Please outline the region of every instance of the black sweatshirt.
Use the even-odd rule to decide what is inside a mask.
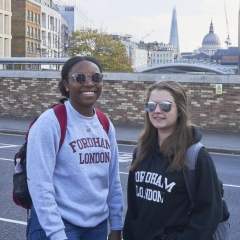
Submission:
[[[165,235],[165,240],[213,240],[212,236],[217,227],[222,215],[222,204],[221,195],[218,178],[213,161],[207,151],[203,148],[200,150],[195,170],[196,180],[197,196],[194,208],[192,214],[188,214],[191,204],[186,185],[182,171],[166,172],[170,162],[164,158],[160,151],[157,141],[154,149],[138,166],[134,171],[130,171],[128,181],[128,207],[123,230],[123,240],[156,240]],[[196,130],[195,142],[200,140],[199,134]]]

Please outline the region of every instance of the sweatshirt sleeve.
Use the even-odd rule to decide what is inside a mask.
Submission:
[[[40,117],[31,128],[28,139],[27,154],[27,174],[29,191],[32,198],[32,201],[38,217],[40,224],[46,233],[47,236],[51,238],[51,240],[56,240],[67,239],[63,222],[60,215],[57,210],[57,205],[55,199],[55,191],[53,183],[53,175],[56,162],[56,157],[58,152],[60,135],[60,128],[56,118],[54,122],[54,118]]]
[[[182,233],[178,233],[173,231],[166,233],[165,240],[190,240],[194,239],[203,240],[209,240],[213,239],[212,236],[216,229],[221,219],[222,213],[222,199],[219,184],[219,182],[215,167],[210,155],[206,150],[202,148],[199,153],[195,171],[196,183],[197,195],[194,208],[192,214],[191,219],[189,224]]]
[[[138,215],[136,199],[135,178],[134,180],[134,171],[130,171],[129,174],[128,178],[127,193],[127,199],[128,207],[124,223],[123,232],[123,239],[126,240],[130,240],[134,239],[133,232],[132,233],[131,223],[133,223],[133,221],[137,219]],[[133,158],[134,160],[135,158],[135,153]]]
[[[123,224],[123,197],[122,190],[119,173],[119,157],[117,144],[115,134],[115,130],[111,122],[110,121],[110,126],[108,135],[110,140],[111,152],[111,157],[109,169],[109,194],[107,199],[107,203],[109,208],[109,214],[110,230],[122,230]]]

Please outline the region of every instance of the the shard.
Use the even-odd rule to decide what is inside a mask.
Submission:
[[[178,35],[178,31],[177,18],[176,7],[173,7],[172,18],[171,27],[170,36],[169,43],[173,45],[176,45],[178,48],[178,52],[180,52],[179,39]]]

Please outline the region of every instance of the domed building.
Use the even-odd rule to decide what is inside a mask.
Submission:
[[[221,45],[219,37],[214,33],[214,29],[212,21],[211,21],[210,25],[210,29],[208,34],[203,38],[202,44],[202,48],[199,48],[200,52],[202,52],[210,56],[214,54],[217,50],[217,49],[221,49]]]

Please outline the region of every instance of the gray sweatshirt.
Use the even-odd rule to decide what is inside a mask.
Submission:
[[[39,221],[47,236],[54,240],[67,239],[62,218],[75,225],[83,227],[94,227],[109,217],[110,226],[110,230],[122,230],[122,224],[123,197],[119,174],[118,150],[115,135],[115,130],[111,122],[108,134],[105,132],[95,113],[93,117],[86,117],[79,114],[68,101],[65,102],[67,113],[67,126],[65,140],[59,150],[60,131],[60,127],[53,109],[49,109],[41,115],[31,128],[28,139],[27,158],[27,172],[29,189],[32,199]],[[87,132],[87,128],[92,129]]]

